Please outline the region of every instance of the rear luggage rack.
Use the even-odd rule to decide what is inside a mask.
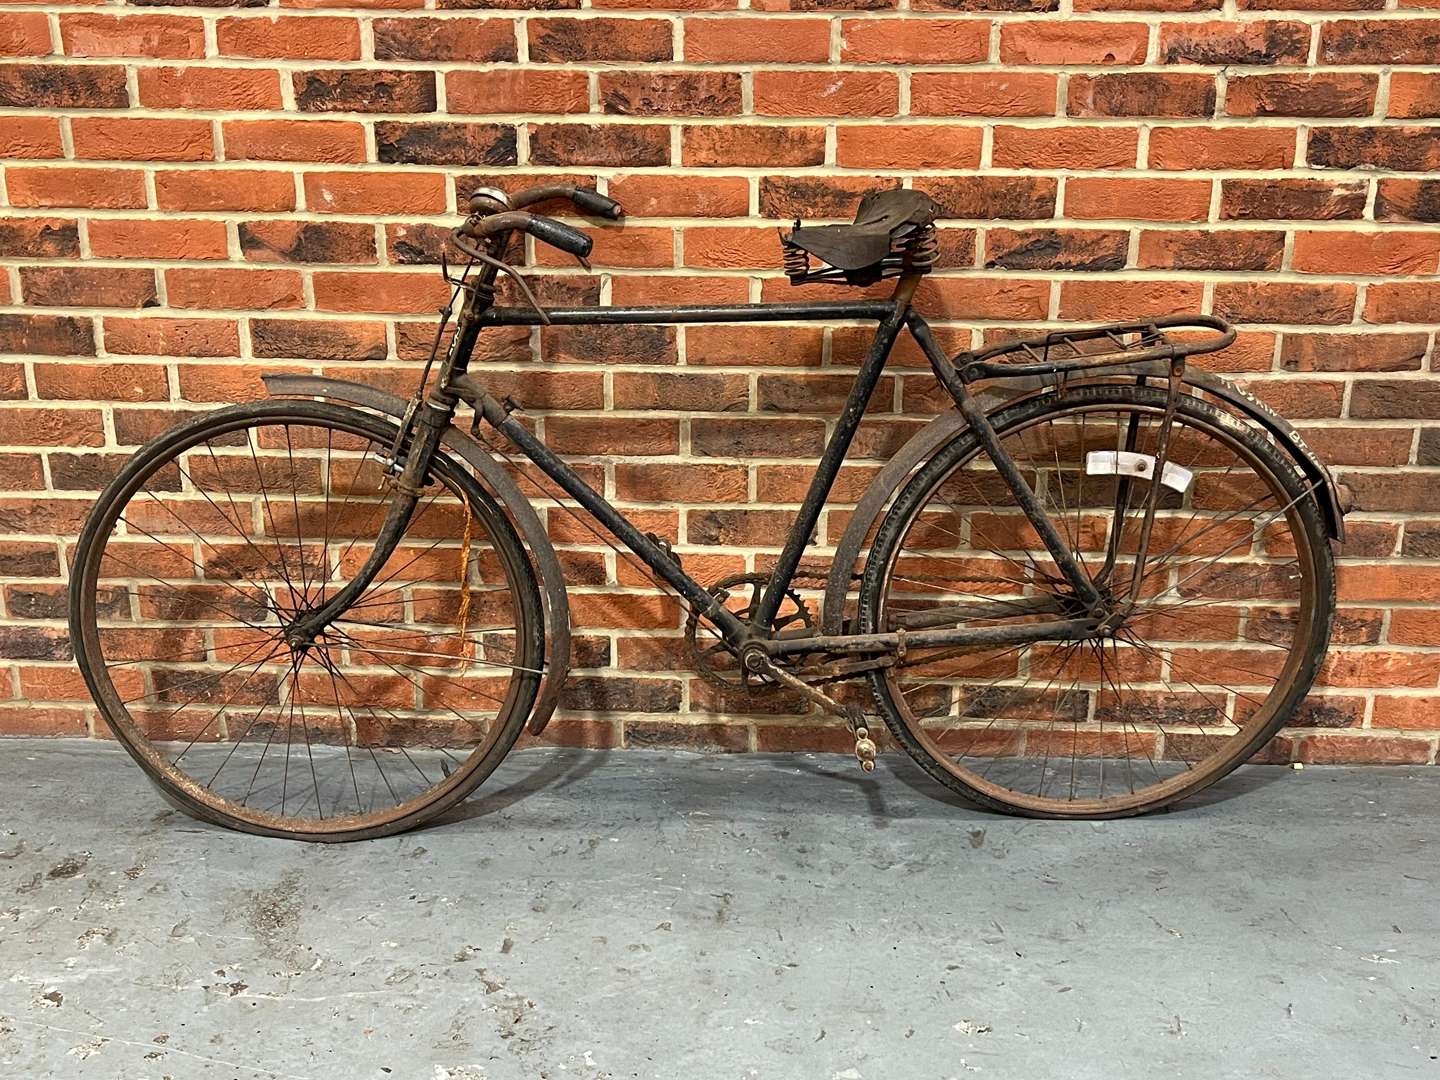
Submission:
[[[1185,315],[1106,325],[1087,329],[1056,331],[1040,337],[1007,342],[988,348],[959,354],[953,359],[960,376],[967,383],[988,378],[1063,374],[1078,371],[1090,371],[1156,360],[1172,360],[1226,348],[1236,339],[1236,332],[1221,318],[1202,315]],[[1214,333],[1193,339],[1173,340],[1165,332],[1177,330],[1208,330]],[[1098,349],[1081,344],[1093,342],[1103,343]]]

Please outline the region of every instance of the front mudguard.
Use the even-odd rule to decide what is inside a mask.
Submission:
[[[568,604],[560,563],[543,524],[516,483],[489,452],[452,424],[442,433],[441,445],[473,467],[490,490],[498,497],[528,546],[541,582],[541,596],[547,643],[545,672],[527,728],[532,734],[542,731],[555,711],[570,665],[570,622]],[[326,377],[278,373],[261,376],[269,392],[275,396],[318,398],[360,406],[398,419],[403,418],[410,400],[364,384]]]
[[[900,487],[919,466],[966,428],[966,422],[957,410],[942,413],[913,436],[879,472],[861,497],[836,548],[824,596],[820,633],[831,635],[843,632],[846,597],[853,581],[855,565],[866,541]],[[1338,543],[1344,540],[1342,493],[1325,465],[1291,424],[1242,388],[1208,371],[1187,369],[1183,377],[1184,384],[1218,399],[1234,412],[1264,429],[1280,448],[1290,456],[1298,471],[1317,489],[1317,502],[1330,539]],[[1129,365],[1085,383],[1114,382],[1116,375],[1168,378],[1168,363],[1159,361]],[[1060,392],[1054,385],[1004,401],[987,415],[992,415],[1038,395]]]

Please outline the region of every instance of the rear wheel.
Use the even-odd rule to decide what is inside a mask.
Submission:
[[[1313,494],[1294,466],[1257,432],[1194,396],[1180,396],[1159,489],[1153,532],[1143,566],[1137,557],[1167,394],[1145,387],[1106,385],[1080,388],[1015,404],[992,419],[1001,440],[1087,573],[1110,596],[1126,598],[1139,575],[1138,600],[1115,635],[1104,640],[907,651],[900,664],[871,675],[877,703],[897,740],[937,780],[986,806],[1039,816],[1100,817],[1136,814],[1175,802],[1222,777],[1265,745],[1307,693],[1326,648],[1334,601],[1333,564]],[[983,613],[943,625],[991,626],[1052,620],[1084,614],[1067,583],[975,438],[964,432],[924,465],[901,492],[877,534],[861,586],[859,614],[862,633],[931,625],[949,609],[984,604]]]
[[[225,408],[182,425],[142,447],[100,497],[77,544],[72,585],[71,628],[79,664],[108,728],[170,799],[200,818],[249,832],[312,840],[361,839],[410,829],[455,805],[488,776],[512,745],[534,701],[543,666],[543,633],[537,586],[518,538],[492,498],[456,460],[437,453],[429,484],[398,547],[365,591],[309,644],[294,645],[285,633],[292,622],[324,604],[365,561],[387,509],[390,485],[382,460],[397,432],[393,424],[367,413],[320,402],[281,400]]]

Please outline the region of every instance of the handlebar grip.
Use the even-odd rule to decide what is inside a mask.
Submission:
[[[593,246],[593,239],[586,234],[572,227],[546,217],[533,215],[527,226],[527,231],[540,240],[579,258],[584,258],[588,256]]]
[[[576,187],[573,196],[573,202],[576,207],[585,212],[614,220],[622,219],[624,211],[616,201],[592,189]]]

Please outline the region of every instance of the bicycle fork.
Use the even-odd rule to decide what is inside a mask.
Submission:
[[[403,468],[391,483],[393,494],[370,555],[348,583],[323,605],[295,620],[287,630],[286,637],[293,648],[306,648],[332,622],[343,614],[372,583],[389,560],[407,530],[421,497],[434,453],[453,413],[453,406],[426,399],[414,414],[414,434],[404,455]]]

